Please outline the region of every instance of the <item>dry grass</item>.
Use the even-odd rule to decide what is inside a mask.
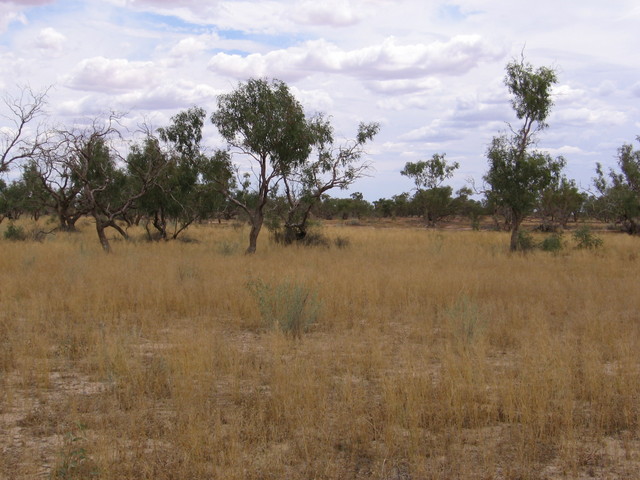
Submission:
[[[0,478],[202,479],[420,479],[635,478],[640,468],[640,308],[638,238],[605,234],[605,247],[598,251],[568,250],[557,256],[538,251],[524,256],[507,253],[507,234],[483,232],[440,232],[417,229],[332,226],[325,233],[350,238],[349,248],[286,248],[269,243],[263,235],[257,256],[242,256],[247,232],[227,225],[198,226],[188,232],[198,242],[114,242],[114,255],[103,255],[89,222],[80,233],[51,235],[43,243],[0,241]],[[258,280],[274,285],[285,280],[309,287],[323,304],[318,322],[299,339],[265,326],[247,283]]]

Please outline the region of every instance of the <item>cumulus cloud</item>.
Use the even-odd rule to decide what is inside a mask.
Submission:
[[[133,90],[137,88],[147,88],[155,86],[160,79],[160,74],[151,62],[136,62],[123,59],[108,59],[104,57],[95,57],[81,61],[65,83],[71,88],[88,91],[121,92]]]
[[[44,52],[50,55],[55,55],[59,54],[63,51],[66,40],[65,36],[53,28],[49,27],[40,30],[34,42],[35,47]]]
[[[209,62],[209,70],[240,78],[255,76],[274,76],[288,78],[301,78],[316,72],[340,73],[377,81],[396,79],[418,78],[436,74],[459,75],[466,73],[483,61],[491,61],[502,57],[504,52],[495,48],[478,35],[455,36],[447,42],[438,41],[428,44],[400,44],[392,36],[380,44],[354,50],[344,50],[333,44],[322,39],[307,42],[299,46],[273,51],[266,54],[252,54],[247,56],[233,55],[222,53],[216,54]]]
[[[628,115],[621,111],[616,111],[604,108],[602,109],[586,107],[579,108],[566,108],[559,111],[554,116],[554,123],[562,123],[568,125],[601,125],[603,126],[622,125],[626,123],[628,119]]]
[[[207,85],[194,83],[186,81],[178,81],[159,85],[152,89],[144,89],[126,93],[121,95],[116,98],[117,102],[126,108],[148,110],[181,109],[187,108],[194,104],[203,105],[211,104],[219,94],[224,93],[216,89]]]
[[[564,156],[577,155],[581,155],[588,154],[582,148],[575,146],[568,145],[564,145],[557,148],[546,148],[543,150],[553,156]]]
[[[403,94],[435,90],[441,87],[442,82],[438,79],[433,77],[428,77],[428,78],[416,80],[412,79],[384,80],[379,81],[375,80],[367,82],[367,87],[372,91],[378,93],[392,95]]]
[[[319,2],[311,0],[307,0],[297,4],[293,11],[292,18],[299,23],[310,25],[347,26],[354,25],[363,19],[365,10],[353,2],[349,2],[342,0],[338,0]]]

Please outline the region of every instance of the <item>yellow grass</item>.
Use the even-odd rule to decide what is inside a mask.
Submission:
[[[0,241],[0,478],[225,479],[635,478],[640,468],[640,327],[639,238],[603,233],[605,246],[596,252],[568,249],[556,256],[543,252],[509,255],[507,233],[336,226],[324,227],[327,236],[349,238],[349,248],[286,248],[270,243],[266,231],[260,238],[257,256],[243,256],[248,230],[226,224],[194,227],[186,234],[198,242],[145,243],[142,231],[133,231],[134,242],[114,241],[112,255],[104,255],[88,220],[77,234],[54,234],[41,243]],[[247,283],[258,280],[274,285],[286,280],[309,288],[323,304],[318,322],[298,340],[265,325]]]

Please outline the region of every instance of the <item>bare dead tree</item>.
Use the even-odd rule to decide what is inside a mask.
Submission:
[[[22,87],[17,95],[13,96],[7,93],[2,99],[6,112],[0,115],[10,125],[0,129],[0,173],[6,172],[12,164],[32,158],[38,151],[41,145],[46,142],[47,132],[41,125],[37,125],[34,132],[30,136],[27,127],[39,117],[43,115],[46,104],[47,89],[39,93],[34,92],[30,87]]]

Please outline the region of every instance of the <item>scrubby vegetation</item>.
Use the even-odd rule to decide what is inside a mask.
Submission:
[[[560,257],[535,248],[524,256],[508,252],[508,233],[485,231],[439,231],[379,224],[380,229],[330,221],[320,230],[328,239],[349,239],[348,248],[287,247],[265,240],[259,257],[242,254],[248,228],[225,222],[190,227],[190,242],[147,242],[143,226],[129,229],[130,242],[110,238],[116,247],[112,256],[103,254],[89,219],[80,219],[77,233],[56,232],[40,242],[0,240],[0,478],[47,478],[154,479],[195,478],[264,479],[591,478],[634,478],[640,465],[640,297],[637,286],[638,256],[637,237],[604,232],[601,249],[564,248]],[[540,244],[548,234],[532,233],[534,242]],[[15,225],[31,231],[31,223],[20,219]]]

